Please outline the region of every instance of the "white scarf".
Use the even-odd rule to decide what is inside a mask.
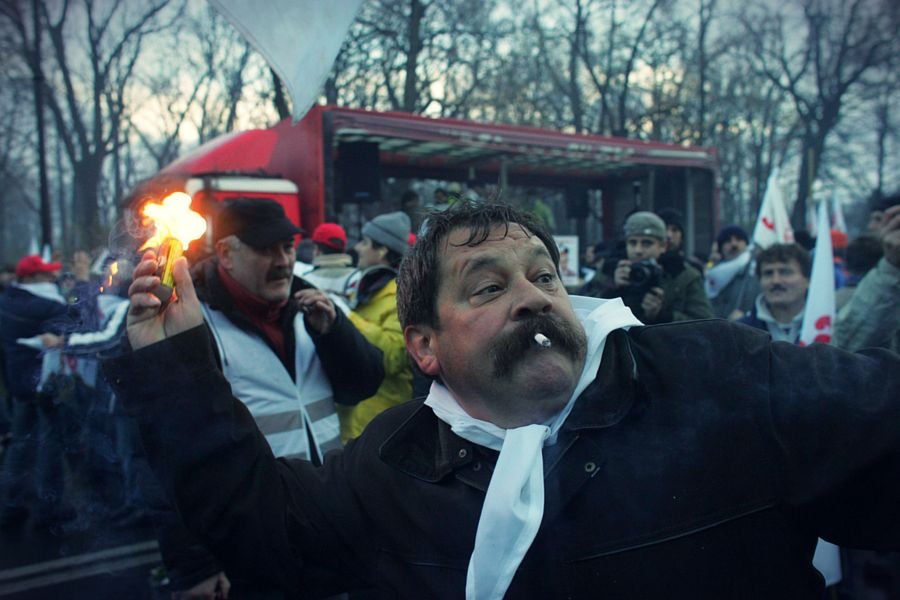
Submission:
[[[731,282],[738,274],[748,267],[751,260],[751,253],[748,247],[742,254],[728,261],[722,261],[708,270],[705,279],[705,289],[708,299],[715,299]]]
[[[35,282],[33,283],[13,283],[12,285],[20,288],[36,296],[49,300],[63,304],[69,304],[61,294],[57,285],[51,282]]]
[[[578,397],[596,377],[607,335],[616,329],[642,325],[619,298],[608,300],[571,295],[572,305],[587,334],[588,346],[583,370],[571,397],[561,412],[546,422],[505,430],[491,423],[470,417],[445,386],[433,382],[426,404],[431,407],[437,417],[451,426],[454,433],[471,442],[500,452],[486,495],[479,521],[473,550],[468,567],[466,590],[466,600],[491,600],[503,597],[517,569],[531,545],[540,526],[544,510],[544,482],[542,447],[555,444],[559,430],[567,418]]]

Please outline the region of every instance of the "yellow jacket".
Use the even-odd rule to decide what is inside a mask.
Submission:
[[[388,408],[410,400],[412,396],[412,373],[397,312],[396,294],[397,290],[396,278],[391,280],[364,304],[360,304],[348,317],[370,343],[374,344],[382,350],[385,375],[384,379],[376,394],[352,407],[337,405],[340,421],[342,442],[346,443],[350,439],[358,437],[369,422],[378,414]]]

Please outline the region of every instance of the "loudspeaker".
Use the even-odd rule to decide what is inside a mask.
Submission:
[[[588,187],[584,184],[570,184],[566,189],[565,197],[566,203],[566,213],[568,218],[577,219],[582,219],[588,217],[589,213],[588,200]]]
[[[381,175],[379,148],[378,143],[370,142],[348,142],[339,144],[337,162],[342,193],[341,202],[360,204],[380,201]]]

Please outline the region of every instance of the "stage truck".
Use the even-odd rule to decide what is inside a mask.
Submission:
[[[132,208],[147,199],[157,200],[173,191],[185,191],[194,198],[193,206],[211,221],[218,202],[236,197],[269,197],[281,202],[289,217],[309,234],[323,220],[339,220],[354,239],[365,221],[380,213],[401,209],[401,195],[409,189],[418,192],[423,208],[434,204],[434,191],[440,187],[453,195],[491,198],[499,191],[503,200],[528,208],[538,205],[557,237],[571,246],[576,264],[581,248],[600,240],[613,240],[627,215],[634,210],[655,210],[671,206],[683,212],[687,252],[706,254],[718,228],[718,161],[714,149],[442,118],[433,118],[403,113],[360,110],[325,105],[313,107],[299,123],[287,119],[270,128],[233,132],[201,145],[137,186],[128,197]]]

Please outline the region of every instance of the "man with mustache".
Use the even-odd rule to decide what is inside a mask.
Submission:
[[[737,321],[769,332],[773,340],[795,343],[799,341],[802,328],[802,322],[811,271],[811,260],[808,252],[797,244],[775,244],[760,252],[756,259],[756,269],[762,293],[757,296],[754,306],[747,315]]]
[[[900,548],[900,430],[900,356],[886,352],[852,354],[817,344],[807,348],[772,343],[764,333],[717,319],[643,327],[620,301],[568,296],[560,280],[558,249],[547,229],[533,217],[501,204],[462,202],[428,217],[426,229],[400,267],[397,305],[408,351],[421,370],[435,379],[427,398],[384,410],[362,434],[318,468],[304,461],[274,460],[251,419],[213,367],[184,261],[175,266],[182,300],[163,309],[153,295],[153,253],[148,253],[132,288],[129,336],[134,352],[108,361],[106,368],[127,404],[141,409],[142,432],[156,468],[189,524],[230,568],[284,590],[289,597],[321,597],[342,590],[372,590],[372,598],[541,598],[822,598],[824,583],[811,564],[817,535],[885,549]]]
[[[335,404],[352,405],[374,394],[383,379],[382,352],[367,341],[324,293],[303,280],[292,276],[295,256],[294,238],[300,231],[285,215],[283,208],[272,199],[234,199],[223,206],[214,222],[215,255],[196,265],[193,275],[207,330],[214,341],[217,362],[234,395],[247,407],[276,457],[302,458],[320,465],[326,452],[340,447],[339,424]],[[230,585],[219,564],[207,551],[190,539],[177,521],[162,529],[161,548],[173,587],[185,598],[212,598]]]

